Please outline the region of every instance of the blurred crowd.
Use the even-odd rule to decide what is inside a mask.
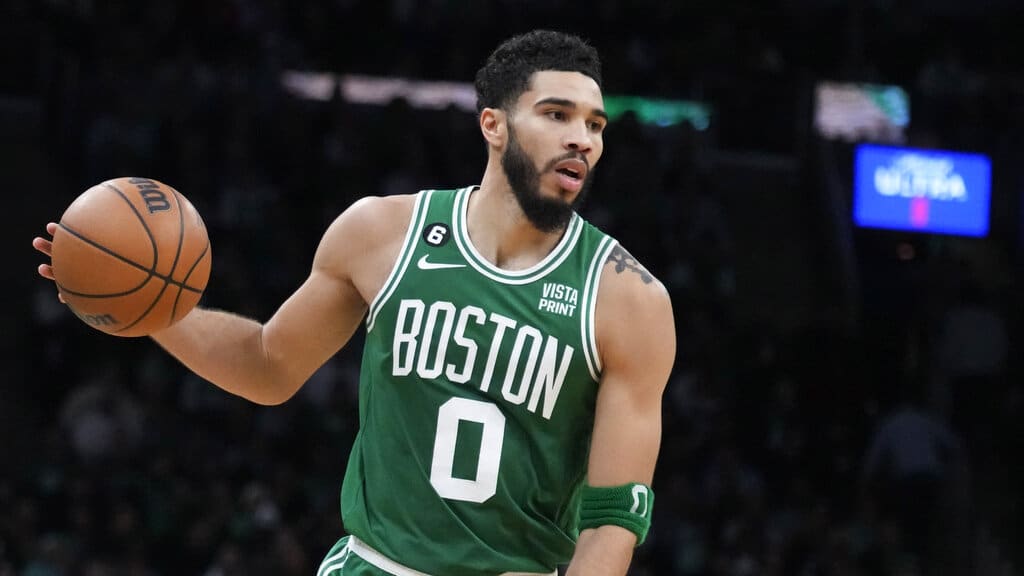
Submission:
[[[655,485],[659,497],[649,542],[638,550],[631,574],[697,576],[1008,576],[1024,530],[1020,361],[1021,299],[1016,288],[1020,259],[1024,88],[1021,9],[992,0],[978,6],[882,2],[727,2],[720,6],[654,1],[502,1],[216,0],[160,3],[11,0],[0,9],[0,95],[40,105],[45,158],[56,169],[49,197],[60,207],[94,182],[137,174],[168,182],[187,195],[205,217],[215,262],[204,304],[264,319],[304,278],[322,230],[355,198],[477,183],[486,158],[473,116],[455,108],[424,112],[400,100],[381,107],[296,98],[281,89],[280,72],[291,69],[467,81],[499,39],[533,27],[554,27],[588,36],[605,58],[606,92],[710,101],[716,111],[710,128],[648,126],[629,114],[611,126],[586,216],[617,238],[672,291],[680,348],[665,398],[664,436]],[[248,404],[191,375],[150,341],[101,337],[65,311],[47,282],[35,282],[10,362],[24,364],[25,381],[4,383],[5,462],[0,472],[0,576],[309,575],[344,529],[338,512],[340,483],[356,426],[359,335],[288,403],[271,409]],[[808,93],[819,77],[902,84],[912,96],[910,144],[985,152],[994,159],[993,233],[983,241],[857,230],[827,196],[850,181],[850,145],[818,139],[810,130]]]

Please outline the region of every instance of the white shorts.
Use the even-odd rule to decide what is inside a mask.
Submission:
[[[346,536],[335,545],[321,564],[316,576],[341,576],[371,574],[375,573],[397,576],[430,576],[430,575],[405,566],[387,557],[370,547],[354,536]],[[550,573],[507,572],[497,576],[557,576],[557,570]],[[367,569],[372,566],[378,570]]]

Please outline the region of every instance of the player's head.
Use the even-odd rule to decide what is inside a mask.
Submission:
[[[476,76],[477,104],[483,131],[525,215],[539,230],[557,231],[567,224],[574,210],[584,199],[592,181],[592,170],[603,150],[602,130],[607,122],[601,91],[600,59],[594,48],[576,36],[550,31],[535,31],[506,40],[490,56]]]
[[[496,48],[476,74],[475,83],[477,98],[477,113],[482,112],[486,108],[508,109],[514,105],[519,96],[529,88],[534,74],[541,71],[577,72],[589,77],[600,87],[602,83],[600,58],[595,48],[577,36],[548,30],[537,30],[507,39]]]

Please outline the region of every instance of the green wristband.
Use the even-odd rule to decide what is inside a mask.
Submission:
[[[644,542],[651,523],[651,511],[654,500],[654,493],[648,485],[637,483],[611,487],[596,487],[585,485],[582,491],[580,514],[580,530],[608,525],[616,525],[627,529],[637,535],[637,547]]]

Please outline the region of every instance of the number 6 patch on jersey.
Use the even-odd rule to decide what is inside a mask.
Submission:
[[[438,222],[425,225],[423,230],[422,237],[425,242],[431,246],[438,247],[445,245],[449,241],[451,234],[450,229],[447,224]]]

